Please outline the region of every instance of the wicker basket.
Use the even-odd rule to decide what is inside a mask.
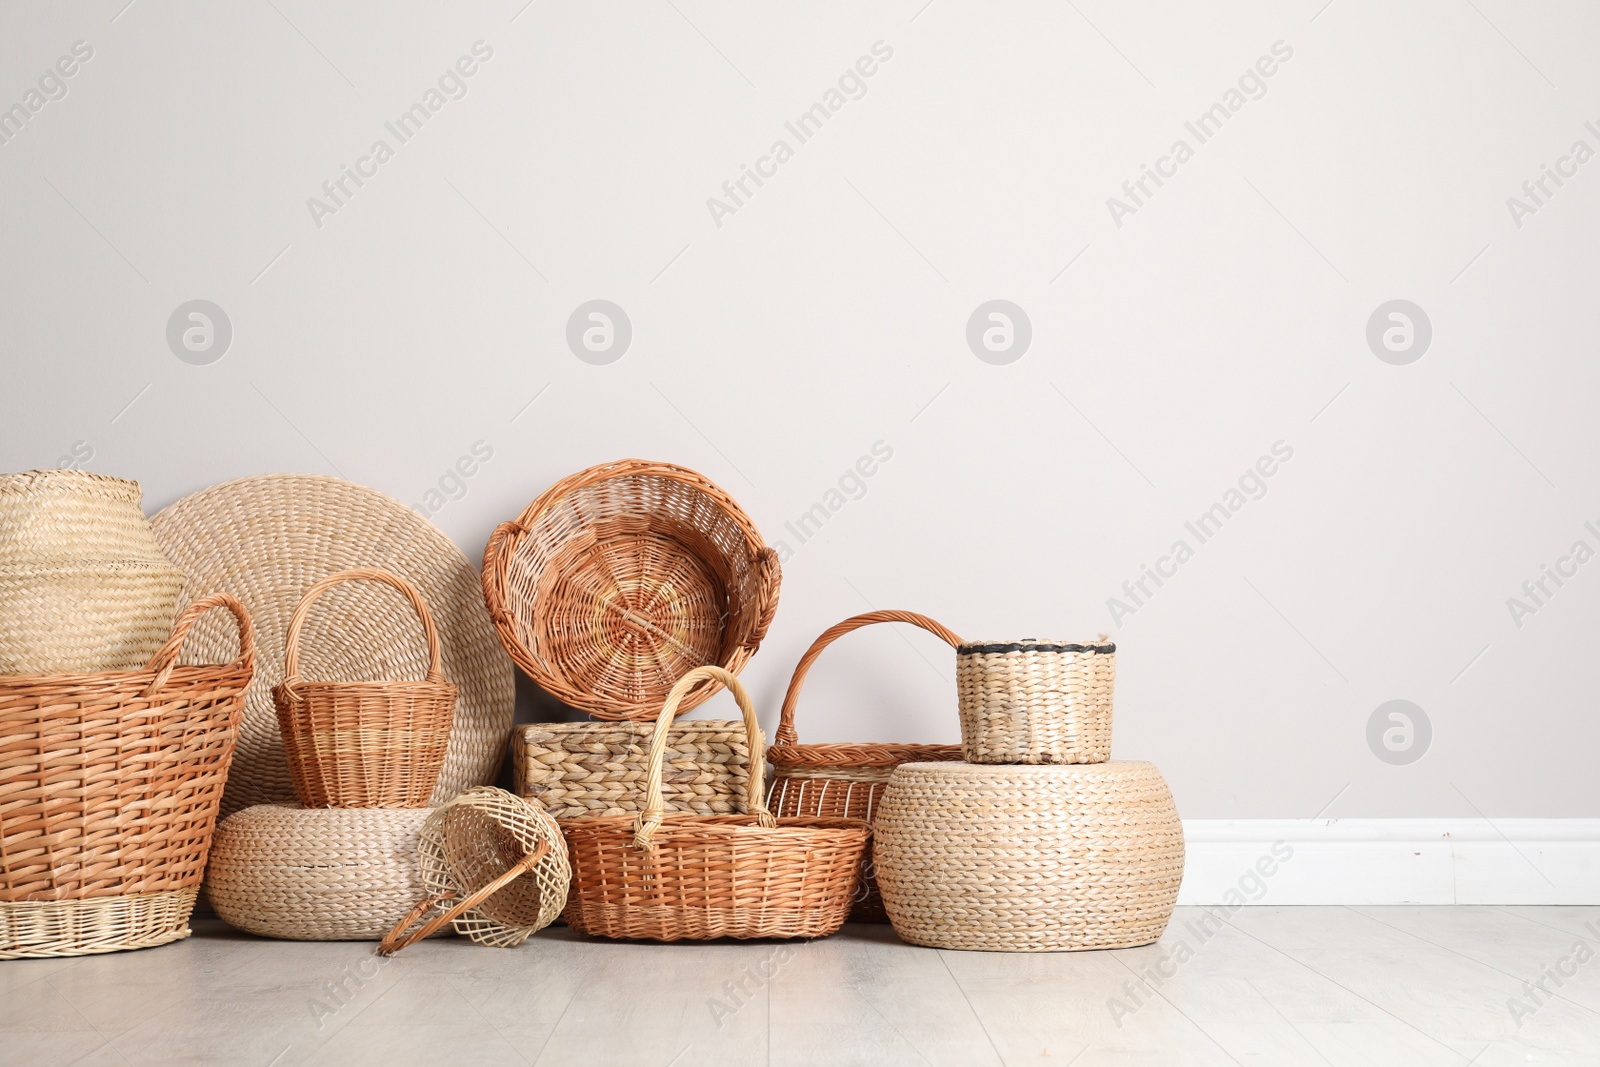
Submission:
[[[654,724],[631,722],[539,723],[521,725],[513,729],[511,753],[514,791],[536,802],[555,819],[634,814],[643,807],[649,747]],[[662,790],[671,810],[707,815],[738,813],[747,787],[750,752],[742,723],[717,720],[678,721],[669,728],[663,761]]]
[[[817,816],[861,818],[871,823],[880,795],[898,764],[909,762],[961,760],[961,746],[894,744],[799,744],[794,719],[801,688],[812,664],[834,640],[863,626],[884,622],[904,622],[923,628],[956,648],[961,641],[954,633],[928,617],[910,612],[886,610],[857,615],[832,627],[817,638],[798,663],[786,694],[774,745],[768,751],[774,777],[767,801],[776,816]],[[870,861],[850,917],[856,922],[887,922]]]
[[[420,831],[431,812],[427,809],[309,809],[286,804],[255,805],[228,816],[218,825],[205,881],[209,901],[219,916],[231,925],[259,936],[289,940],[378,940],[427,892],[416,863]]]
[[[1110,757],[1115,648],[1102,633],[1095,643],[1080,644],[1029,639],[1018,642],[963,643],[957,653],[957,680],[964,760],[974,763],[1001,764],[1081,764],[1106,762]]]
[[[498,526],[486,547],[482,577],[486,604],[504,645],[517,664],[551,695],[602,720],[652,720],[674,683],[692,669],[710,663],[736,674],[760,645],[776,609],[781,574],[775,551],[767,547],[750,519],[726,493],[699,474],[670,464],[625,460],[584,470],[557,483],[532,502],[516,520]],[[705,701],[719,686],[706,680],[683,700],[685,711]]]
[[[72,470],[52,470],[0,475],[0,675],[27,675],[134,670],[146,663],[168,638],[185,578],[160,550],[142,509],[138,483]]]
[[[248,614],[231,595],[215,594],[191,604],[175,622],[169,638],[142,671],[0,677],[0,958],[71,956],[158,945],[188,936],[187,922],[202,875],[242,713],[242,696],[254,673],[254,639]],[[217,606],[227,607],[237,620],[241,653],[231,664],[213,666],[178,666],[181,647],[197,617]]]
[[[734,675],[719,667],[701,667],[683,676],[670,692],[658,718],[651,746],[645,809],[641,814],[580,819],[563,823],[573,866],[573,890],[565,914],[568,924],[580,933],[603,937],[671,941],[691,939],[820,937],[835,932],[847,917],[870,830],[860,819],[774,818],[762,803],[764,768],[761,736],[750,697]],[[754,759],[745,796],[746,815],[665,814],[660,772],[668,728],[688,691],[708,678],[730,687],[741,708]]]
[[[305,807],[384,808],[425,808],[444,764],[458,689],[444,679],[441,663],[441,647],[433,617],[414,585],[381,569],[355,569],[330,576],[310,587],[291,619],[285,640],[285,681],[272,690],[294,790]],[[342,583],[361,580],[383,582],[404,594],[423,625],[429,658],[428,672],[422,681],[346,682],[308,682],[298,676],[300,635],[314,602],[326,591]]]
[[[1184,868],[1184,833],[1171,794],[1155,766],[1145,762],[1116,761],[1098,764],[1051,766],[991,766],[962,763],[907,764],[897,769],[878,809],[875,836],[877,872],[886,908],[897,934],[908,942],[940,948],[1016,951],[1044,951],[1131,947],[1155,941],[1166,927],[1176,900]]]

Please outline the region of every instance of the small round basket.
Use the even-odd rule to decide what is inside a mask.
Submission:
[[[781,574],[775,551],[766,546],[751,520],[729,495],[698,473],[670,464],[625,459],[579,472],[548,488],[515,519],[498,527],[486,546],[482,576],[486,604],[502,642],[514,661],[551,695],[602,720],[653,719],[676,681],[695,667],[714,664],[736,674],[760,646],[776,609]],[[685,698],[684,710],[696,707],[721,687],[707,678]]]
[[[294,791],[307,808],[425,808],[445,762],[458,689],[443,677],[440,640],[430,611],[413,584],[383,570],[357,569],[333,575],[311,586],[292,617],[285,640],[285,680],[272,690]],[[299,675],[300,636],[313,604],[324,592],[342,583],[362,580],[384,583],[403,593],[422,623],[430,661],[425,678],[419,681],[348,682],[305,681]]]
[[[875,829],[876,872],[889,919],[902,940],[938,948],[1008,951],[1051,951],[1131,947],[1156,941],[1170,920],[1185,866],[1183,829],[1169,789],[1155,766],[1147,762],[1114,761],[1100,764],[1051,766],[990,766],[946,762],[903,765],[896,770],[878,808]]]
[[[964,760],[973,763],[1002,764],[1084,764],[1105,762],[1110,758],[1116,647],[1102,633],[1095,642],[1079,643],[1034,640],[966,643],[957,648],[957,684]]]

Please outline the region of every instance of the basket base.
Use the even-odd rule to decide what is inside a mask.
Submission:
[[[61,901],[0,902],[0,959],[55,958],[123,951],[158,946],[190,936],[189,920],[199,888],[181,890]]]
[[[563,914],[568,926],[583,935],[613,939],[671,942],[683,940],[820,938],[836,932],[845,923],[845,909],[712,908],[649,906],[582,903],[572,899]]]

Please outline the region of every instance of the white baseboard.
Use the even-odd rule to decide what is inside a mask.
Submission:
[[[1438,819],[1186,820],[1187,864],[1178,904],[1354,905],[1359,904],[1600,905],[1600,819]]]

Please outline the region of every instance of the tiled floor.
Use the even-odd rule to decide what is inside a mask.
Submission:
[[[1600,945],[1600,908],[1373,907],[1369,908],[1257,907],[1202,930],[1200,909],[1180,909],[1160,945],[1116,952],[1028,955],[933,951],[901,944],[887,927],[849,926],[833,938],[811,943],[656,945],[589,941],[556,927],[515,950],[487,949],[457,938],[426,943],[381,963],[369,944],[274,942],[238,934],[213,920],[199,923],[188,941],[139,952],[67,960],[0,962],[0,1064],[581,1064],[585,1067],[770,1064],[1123,1064],[1416,1065],[1600,1064]],[[1523,983],[1542,979],[1549,995]]]

